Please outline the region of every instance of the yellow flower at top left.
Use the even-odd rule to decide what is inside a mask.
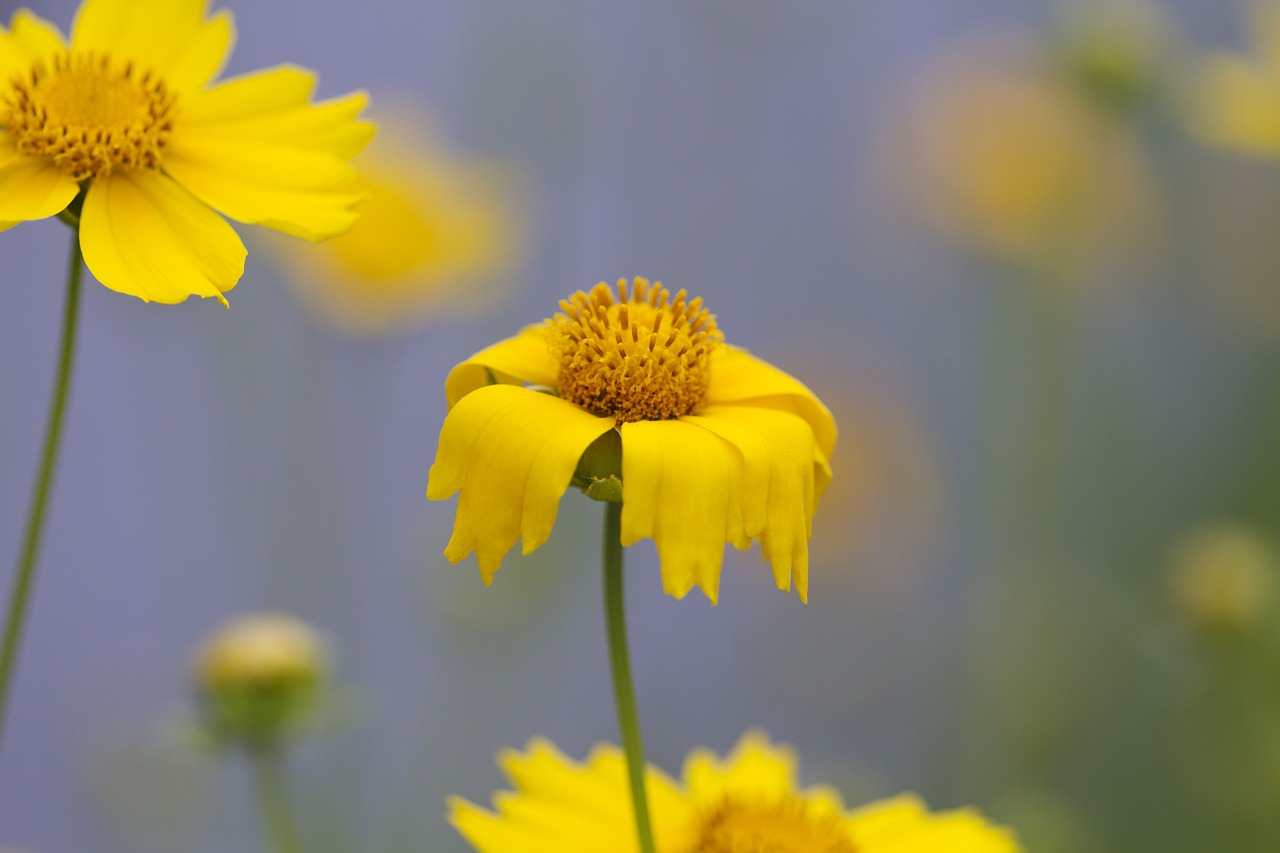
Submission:
[[[368,101],[363,92],[312,104],[315,74],[287,64],[215,83],[236,38],[231,13],[223,9],[209,16],[207,0],[83,0],[66,40],[56,27],[24,9],[15,13],[7,30],[0,25],[0,229],[60,214],[83,193],[79,215],[79,241],[89,270],[106,287],[150,301],[178,303],[193,295],[220,299],[242,276],[246,249],[223,216],[317,241],[340,234],[353,224],[361,194],[351,192],[350,160],[373,138],[374,125],[357,117]]]

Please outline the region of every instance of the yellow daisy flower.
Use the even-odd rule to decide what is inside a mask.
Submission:
[[[352,225],[360,195],[349,190],[351,158],[371,139],[374,126],[357,118],[367,99],[359,93],[318,104],[309,102],[317,80],[311,72],[287,65],[214,83],[235,41],[232,17],[225,9],[208,17],[206,0],[83,0],[66,41],[56,27],[24,9],[15,13],[7,30],[0,25],[0,229],[62,213],[84,192],[79,214],[80,243],[88,269],[107,287],[150,301],[177,303],[192,295],[224,299],[242,274],[246,251],[238,235],[219,214],[317,241],[338,234]]]
[[[1273,157],[1280,156],[1280,3],[1275,0],[1255,0],[1249,6],[1249,32],[1254,43],[1254,56],[1246,56],[1230,53],[1216,53],[1205,60],[1198,79],[1191,118],[1192,129],[1211,143],[1253,154]]]
[[[444,555],[455,563],[474,550],[486,585],[518,537],[526,555],[544,543],[552,530],[560,498],[572,480],[594,487],[622,481],[621,544],[652,538],[658,549],[665,592],[681,598],[696,584],[715,603],[725,541],[743,550],[758,539],[780,589],[789,589],[793,577],[801,599],[807,599],[808,538],[814,509],[831,476],[828,461],[836,443],[836,425],[829,411],[805,385],[742,349],[725,345],[712,315],[682,290],[672,296],[664,286],[636,277],[630,288],[624,278],[614,290],[604,283],[561,302],[562,313],[473,355],[450,372],[445,386],[449,407],[426,492],[429,499],[443,499],[460,492],[454,531]],[[578,470],[587,448],[622,460],[602,478]]]
[[[456,154],[411,118],[388,119],[381,115],[379,137],[356,159],[354,191],[365,193],[356,224],[347,232],[316,247],[294,241],[280,247],[289,277],[300,297],[323,320],[348,334],[373,335],[409,330],[436,316],[483,310],[491,306],[501,291],[496,278],[510,268],[520,236],[514,201],[514,182],[501,165]]]
[[[932,814],[914,795],[903,795],[846,811],[838,792],[828,786],[798,787],[796,755],[790,748],[772,744],[762,732],[748,732],[723,761],[708,750],[696,750],[686,758],[682,781],[677,782],[650,765],[646,777],[657,853],[744,853],[749,850],[788,853],[1014,853],[1022,849],[1011,831],[991,824],[972,808]],[[568,759],[548,741],[532,740],[524,752],[504,751],[498,762],[517,790],[495,794],[493,812],[455,796],[449,799],[450,821],[475,848],[483,853],[625,853],[638,850],[623,756],[615,746],[598,745],[583,764]]]

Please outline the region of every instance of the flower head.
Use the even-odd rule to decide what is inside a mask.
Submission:
[[[67,41],[54,26],[23,9],[15,13],[7,30],[0,25],[0,228],[57,215],[77,202],[81,247],[89,270],[107,287],[150,301],[174,303],[196,294],[222,300],[243,273],[245,246],[220,214],[317,241],[350,228],[360,194],[351,192],[348,161],[371,139],[374,126],[357,118],[367,99],[360,93],[313,105],[314,74],[287,65],[215,83],[235,39],[231,15],[226,10],[207,16],[207,0],[83,0]]]
[[[194,664],[196,687],[208,725],[216,737],[255,745],[274,741],[313,711],[318,689],[325,676],[326,656],[320,639],[307,624],[285,613],[252,614],[233,620],[208,637],[198,651]]]
[[[1280,157],[1280,3],[1276,0],[1253,0],[1249,5],[1249,30],[1253,43],[1252,56],[1222,52],[1213,54],[1203,62],[1194,94],[1190,119],[1191,129],[1208,142],[1239,151],[1267,157]]]
[[[490,308],[501,288],[497,279],[512,265],[519,242],[516,183],[503,166],[454,153],[409,117],[384,118],[377,138],[356,160],[352,191],[365,193],[356,223],[348,232],[316,246],[281,240],[279,247],[285,270],[301,299],[323,321],[348,334],[375,335],[408,330],[434,318]]]
[[[931,814],[915,796],[904,795],[846,811],[839,794],[827,786],[800,788],[797,782],[797,758],[789,748],[772,744],[762,732],[749,732],[723,761],[705,749],[689,754],[680,783],[651,766],[645,774],[658,853],[889,853],[1017,853],[1021,848],[1011,832],[988,823],[970,808]],[[553,851],[560,853],[628,853],[637,849],[624,758],[616,746],[597,746],[583,764],[568,759],[547,741],[535,739],[524,752],[504,751],[498,762],[517,790],[496,794],[493,813],[455,796],[450,801],[450,821],[482,853]]]
[[[807,598],[808,538],[816,504],[831,477],[828,462],[836,441],[836,426],[827,408],[800,382],[743,350],[725,344],[713,318],[699,300],[640,278],[570,296],[556,316],[478,353],[452,370],[445,385],[449,406],[426,496],[440,500],[460,492],[454,532],[444,554],[455,563],[474,550],[486,584],[518,537],[527,555],[548,539],[561,497],[577,471],[579,485],[592,486],[609,476],[621,480],[623,545],[652,537],[659,553],[665,591],[681,598],[696,584],[715,602],[725,541],[743,549],[758,539],[780,589],[788,589],[793,579],[801,598]],[[614,461],[600,477],[579,467],[587,450]]]

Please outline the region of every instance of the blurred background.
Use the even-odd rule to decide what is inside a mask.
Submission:
[[[1019,830],[1029,852],[1280,850],[1280,630],[1276,602],[1280,471],[1280,11],[1264,3],[1006,0],[685,0],[681,2],[280,0],[232,4],[240,34],[229,75],[288,61],[320,71],[322,97],[367,88],[384,133],[359,162],[372,189],[367,229],[312,248],[242,227],[251,257],[227,312],[210,300],[157,307],[87,284],[67,433],[0,766],[0,841],[34,853],[238,853],[259,848],[247,766],[195,740],[191,656],[208,632],[246,611],[288,610],[322,631],[335,667],[329,707],[289,761],[307,851],[463,851],[442,814],[449,793],[484,802],[502,783],[493,754],[544,734],[575,758],[616,735],[599,598],[600,506],[568,493],[552,540],[527,559],[512,553],[488,590],[473,563],[443,560],[454,505],[424,500],[451,366],[478,349],[554,312],[558,299],[601,280],[641,274],[704,297],[729,339],[805,380],[834,410],[841,430],[832,485],[815,519],[810,605],[774,589],[758,553],[728,550],[718,606],[663,596],[651,542],[627,549],[631,641],[649,759],[675,774],[692,746],[727,750],[748,726],[798,746],[805,782],[831,781],[854,803],[913,789],[937,808],[973,804]],[[6,594],[44,423],[60,319],[68,232],[53,220],[0,234],[0,577]],[[75,4],[48,0],[34,10],[66,30]]]

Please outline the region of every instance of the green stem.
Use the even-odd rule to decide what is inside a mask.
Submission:
[[[60,355],[56,371],[54,393],[47,422],[39,471],[28,510],[28,520],[17,570],[11,590],[4,633],[3,649],[0,653],[0,733],[2,733],[7,710],[12,673],[16,659],[43,530],[43,523],[58,453],[71,377],[71,367],[73,362],[83,264],[78,230],[73,229],[68,270]]]
[[[622,545],[621,540],[621,503],[610,502],[606,504],[603,553],[604,599],[611,671],[621,740],[626,759],[637,832],[641,853],[654,853],[654,844],[644,780],[646,765],[630,667],[625,622]]]
[[[254,769],[255,786],[266,844],[264,849],[273,853],[297,853],[301,850],[293,817],[284,768],[282,751],[276,746],[266,746],[255,750],[251,753]]]

